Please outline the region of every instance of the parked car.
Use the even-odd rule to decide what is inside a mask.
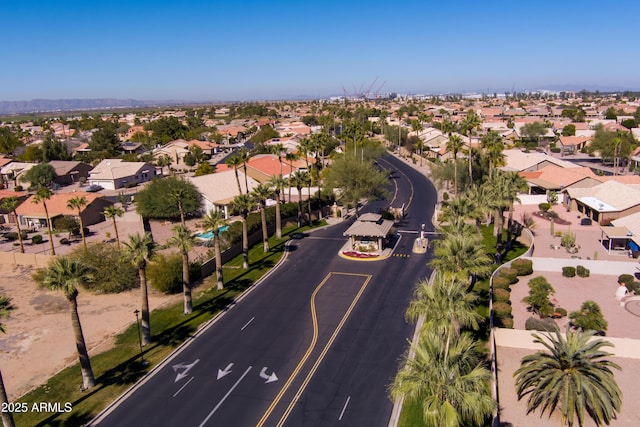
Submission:
[[[103,189],[103,187],[99,185],[95,184],[91,184],[84,190],[87,192],[97,192]]]

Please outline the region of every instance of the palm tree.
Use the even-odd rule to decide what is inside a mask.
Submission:
[[[285,156],[285,160],[289,162],[289,173],[287,174],[288,178],[290,178],[294,172],[294,168],[293,163],[295,161],[299,158],[298,154],[293,152],[291,153],[287,153]],[[290,203],[291,199],[291,185],[289,182],[288,196],[288,200]]]
[[[184,314],[191,314],[193,310],[192,305],[192,299],[190,278],[189,271],[189,253],[194,243],[194,238],[188,228],[183,225],[174,226],[174,234],[168,241],[169,244],[178,248],[182,256],[183,263],[182,268],[183,278]]]
[[[131,261],[138,269],[140,281],[141,295],[141,317],[142,339],[142,344],[147,345],[151,343],[152,338],[150,326],[150,317],[148,295],[148,290],[146,272],[146,266],[153,255],[155,251],[156,246],[150,234],[146,233],[142,235],[137,233],[129,236],[129,242],[125,242],[125,251],[128,257]]]
[[[283,190],[285,183],[285,179],[281,176],[272,176],[267,183],[272,188],[276,198],[275,218],[276,224],[276,237],[281,240],[282,236],[282,230],[281,207],[281,193]]]
[[[249,269],[248,248],[248,239],[247,220],[248,214],[253,204],[253,202],[249,196],[245,194],[241,194],[233,198],[231,204],[232,210],[238,213],[241,217],[242,225],[243,269]]]
[[[225,162],[228,167],[233,168],[238,188],[238,194],[242,194],[242,191],[240,183],[238,171],[238,167],[242,164],[242,159],[237,155],[232,155],[227,158]]]
[[[311,221],[311,187],[312,183],[311,174],[311,170],[309,161],[309,157],[313,149],[313,142],[309,139],[305,138],[300,141],[299,145],[301,153],[304,157],[307,171],[309,178],[307,182],[308,194],[308,201],[309,221]]]
[[[11,303],[11,298],[4,296],[0,296],[0,320],[3,318],[9,316],[10,311],[14,308]],[[8,398],[1,371],[0,372],[0,405],[4,408],[9,403]],[[1,417],[2,421],[4,427],[15,427],[15,423],[13,419],[12,412],[3,410],[1,413]],[[0,321],[0,328],[0,332],[5,333],[4,324]]]
[[[69,199],[67,203],[67,209],[76,209],[78,213],[78,217],[80,224],[81,233],[83,245],[84,250],[86,251],[86,239],[85,235],[83,219],[81,214],[83,209],[87,204],[87,198],[83,196],[80,196]]]
[[[24,253],[24,249],[23,240],[21,232],[19,219],[16,211],[17,207],[21,204],[20,200],[16,196],[12,196],[4,199],[2,203],[2,208],[5,210],[14,214],[16,220],[16,224],[21,253]]]
[[[600,339],[591,340],[595,332],[566,331],[566,338],[556,329],[555,334],[547,333],[544,338],[534,333],[534,343],[541,344],[547,349],[524,357],[519,368],[514,374],[518,400],[527,397],[527,414],[541,408],[541,416],[548,411],[549,416],[559,408],[563,425],[572,426],[577,418],[579,427],[584,425],[584,414],[588,414],[597,425],[609,424],[620,410],[622,402],[622,393],[616,382],[611,367],[620,370],[620,366],[604,358],[612,354],[600,349],[613,344]]]
[[[164,167],[166,166],[170,166],[172,162],[171,158],[168,154],[163,154],[158,157],[155,164],[161,168],[161,175],[165,176],[164,175]]]
[[[407,358],[405,366],[399,371],[391,387],[391,394],[394,399],[404,395],[409,401],[421,403],[425,425],[429,427],[479,425],[484,425],[497,405],[492,398],[489,384],[492,378],[491,371],[486,367],[472,338],[466,333],[458,337],[454,335],[445,340],[433,331],[428,331],[418,345],[414,346],[415,355],[413,359]]]
[[[482,213],[478,205],[474,200],[467,196],[467,193],[464,193],[450,201],[443,208],[439,218],[441,222],[445,221],[451,224],[455,222],[458,218],[464,220],[469,219],[477,220],[482,217]]]
[[[220,240],[220,228],[228,223],[225,220],[221,211],[214,211],[210,211],[204,216],[202,225],[205,231],[211,231],[214,237],[213,240],[216,266],[217,288],[218,290],[222,290],[224,286],[222,263]]]
[[[40,285],[49,289],[62,291],[70,304],[71,320],[73,329],[83,382],[83,389],[89,389],[95,386],[95,380],[86,346],[78,312],[77,296],[79,292],[78,288],[93,280],[92,270],[77,260],[72,260],[68,257],[62,256],[52,260],[47,269]]]
[[[290,185],[295,186],[298,192],[298,227],[302,227],[303,208],[301,191],[303,187],[309,180],[309,176],[308,172],[304,171],[296,171],[290,178]]]
[[[459,336],[462,328],[478,329],[482,318],[476,311],[478,296],[472,292],[465,291],[467,284],[453,277],[447,279],[443,273],[437,273],[433,285],[426,281],[421,281],[407,310],[406,316],[409,321],[416,321],[419,317],[424,316],[425,320],[422,332],[433,331],[441,337]]]
[[[469,110],[466,117],[463,121],[461,125],[462,129],[466,131],[469,142],[468,158],[469,164],[469,185],[473,185],[472,167],[473,157],[472,153],[473,151],[471,141],[472,134],[474,129],[480,126],[482,122],[478,116],[473,110]]]
[[[187,194],[187,190],[183,187],[176,187],[171,190],[169,194],[169,198],[178,208],[180,215],[181,221],[181,225],[186,227],[184,210],[182,202],[184,198],[185,198]]]
[[[241,148],[238,152],[238,156],[243,166],[243,170],[245,178],[245,194],[249,194],[248,178],[247,171],[247,163],[250,157],[250,153],[244,148]]]
[[[261,216],[262,234],[263,246],[263,250],[265,253],[269,251],[268,234],[266,216],[266,203],[267,199],[271,196],[272,192],[271,187],[267,184],[260,184],[253,189],[252,194],[254,201],[258,204]]]
[[[482,245],[481,238],[477,235],[468,236],[464,235],[447,234],[443,239],[435,242],[434,259],[430,262],[430,266],[444,274],[446,278],[454,277],[460,280],[474,279],[477,275],[483,277],[489,275],[492,271],[493,260],[487,255]]]
[[[48,233],[51,251],[51,254],[55,256],[55,250],[53,240],[51,221],[49,215],[47,206],[46,201],[50,199],[52,195],[52,191],[45,187],[40,187],[37,191],[35,195],[33,196],[32,203],[41,203],[45,211],[46,220],[48,229]]]
[[[501,135],[494,131],[491,131],[481,139],[481,147],[485,150],[485,154],[488,161],[489,171],[489,176],[491,179],[492,173],[494,168],[504,165],[504,156],[503,152],[504,148],[504,143]]]
[[[460,150],[463,146],[464,142],[459,135],[451,135],[448,140],[445,148],[453,153],[454,171],[454,196],[457,196],[458,186],[457,160],[457,155]]]
[[[106,208],[103,212],[104,217],[112,219],[112,221],[116,238],[117,244],[118,249],[120,249],[120,243],[118,231],[116,221],[116,217],[122,217],[124,214],[124,208],[118,207],[111,205]]]

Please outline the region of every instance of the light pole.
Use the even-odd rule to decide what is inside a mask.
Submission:
[[[142,342],[140,327],[139,319],[139,315],[140,311],[136,309],[134,313],[136,317],[136,322],[138,334],[140,350],[141,363],[144,367],[147,363],[144,359],[143,353]]]

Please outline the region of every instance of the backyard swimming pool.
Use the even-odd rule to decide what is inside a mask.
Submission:
[[[214,234],[213,232],[209,230],[210,231],[203,232],[196,235],[196,237],[205,240],[210,240],[214,238]],[[226,225],[219,228],[219,231],[222,232],[226,231],[229,227],[230,226]]]

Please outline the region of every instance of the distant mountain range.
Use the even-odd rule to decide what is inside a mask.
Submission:
[[[193,102],[183,101],[149,101],[130,99],[98,98],[100,99],[59,99],[55,100],[47,99],[37,99],[26,101],[0,101],[0,114],[12,114],[37,113],[63,111],[67,112],[72,111],[113,108],[159,107],[163,106],[176,105],[193,104]]]

